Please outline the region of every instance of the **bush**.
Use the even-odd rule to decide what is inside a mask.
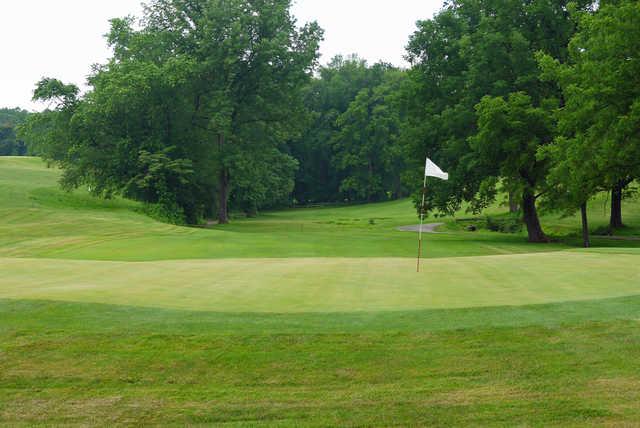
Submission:
[[[486,228],[491,231],[505,233],[519,233],[523,228],[522,220],[518,217],[511,216],[509,217],[497,219],[490,216],[486,216]]]
[[[178,225],[185,225],[185,214],[183,209],[176,204],[158,203],[145,203],[142,210],[145,214],[154,219],[163,222]]]

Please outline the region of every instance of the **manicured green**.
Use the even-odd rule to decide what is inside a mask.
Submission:
[[[542,217],[543,224],[564,243],[528,245],[524,233],[465,232],[450,219],[444,219],[446,234],[426,235],[423,271],[415,273],[416,234],[396,231],[396,226],[416,223],[415,212],[408,201],[360,206],[277,211],[212,229],[178,227],[160,223],[141,214],[139,204],[119,199],[101,202],[80,191],[69,195],[55,188],[59,173],[34,158],[0,158],[0,349],[0,425],[171,425],[226,424],[237,426],[302,426],[477,425],[574,426],[629,425],[640,419],[640,244],[636,241],[596,241],[610,246],[583,250],[572,244],[580,223],[574,218]],[[639,224],[638,200],[625,201],[625,219],[631,226]],[[598,201],[590,212],[595,227],[606,224],[607,216]],[[499,216],[505,209],[495,206],[489,213]]]
[[[64,261],[51,259],[0,259],[3,282],[0,298],[23,299],[45,299],[229,312],[312,312],[408,310],[530,304],[634,295],[640,290],[640,248],[613,253],[558,252],[539,254],[429,259],[423,263],[422,271],[417,275],[415,260],[407,258],[357,258],[232,259],[187,261],[131,262]]]

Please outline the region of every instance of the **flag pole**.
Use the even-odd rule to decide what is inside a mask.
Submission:
[[[422,201],[420,211],[420,223],[418,243],[419,243],[418,247],[417,268],[417,272],[420,273],[420,261],[422,253],[422,231],[424,219],[424,214],[426,194],[426,187],[427,177],[425,172],[423,188],[422,197]]]

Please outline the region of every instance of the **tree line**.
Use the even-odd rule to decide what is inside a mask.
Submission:
[[[17,129],[19,125],[23,123],[26,119],[28,112],[19,108],[0,108],[0,156],[25,156],[28,152],[28,148],[25,142],[17,137]]]
[[[597,192],[611,192],[611,228],[622,227],[621,204],[630,184],[640,175],[640,6],[638,1],[448,0],[433,18],[419,22],[407,45],[408,70],[381,63],[370,65],[356,56],[336,57],[326,65],[318,66],[318,48],[324,34],[315,21],[299,27],[290,13],[290,0],[155,0],[146,5],[141,19],[113,19],[107,40],[114,54],[107,64],[95,66],[88,80],[90,90],[81,96],[77,87],[49,78],[39,81],[33,98],[51,103],[52,108],[30,116],[21,128],[21,136],[39,155],[62,166],[64,188],[86,185],[98,196],[118,194],[142,201],[169,221],[193,223],[214,215],[224,224],[234,209],[254,216],[260,209],[296,204],[379,201],[419,194],[424,160],[427,155],[450,172],[450,181],[429,183],[428,209],[449,214],[465,206],[476,213],[508,194],[512,210],[520,210],[531,242],[547,241],[537,212],[541,208],[569,213],[581,211],[587,233],[586,204]]]

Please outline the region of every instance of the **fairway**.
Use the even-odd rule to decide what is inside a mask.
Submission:
[[[409,200],[381,204],[274,211],[254,219],[236,218],[230,225],[207,229],[173,226],[148,218],[137,203],[118,199],[99,201],[81,190],[67,195],[55,186],[60,173],[35,158],[0,158],[0,356],[0,425],[60,424],[83,425],[164,425],[227,424],[240,426],[415,425],[484,425],[567,426],[632,424],[640,419],[640,242],[593,238],[598,247],[586,251],[575,246],[576,218],[543,217],[544,225],[556,233],[556,243],[527,245],[523,233],[463,232],[453,218],[438,219],[445,234],[425,234],[425,256],[420,274],[415,269],[416,234],[396,230],[417,220]],[[625,218],[635,225],[640,216],[638,200],[625,201]],[[590,212],[596,227],[607,220],[601,208]],[[494,206],[488,212],[500,214],[505,208]]]

